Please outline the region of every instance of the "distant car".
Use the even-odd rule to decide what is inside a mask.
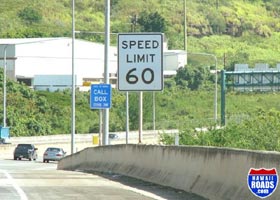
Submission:
[[[36,160],[38,156],[37,155],[37,151],[38,149],[32,144],[18,144],[14,151],[14,160],[18,160],[17,159],[21,160],[23,158],[29,159],[30,161],[32,160]]]
[[[61,148],[54,147],[50,147],[46,149],[43,155],[43,162],[56,161],[58,161],[66,155],[66,152]]]
[[[110,139],[117,139],[118,137],[118,135],[116,134],[110,133],[109,136]]]

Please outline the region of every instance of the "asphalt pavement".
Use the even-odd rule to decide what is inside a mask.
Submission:
[[[166,199],[175,200],[206,200],[193,194],[192,194],[166,187],[123,176],[115,174],[87,173],[75,171],[70,171],[56,170],[57,162],[43,163],[40,157],[37,161],[5,159],[0,159],[0,199],[3,200],[133,200],[162,200]]]

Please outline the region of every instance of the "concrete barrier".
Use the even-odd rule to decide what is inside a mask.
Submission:
[[[74,154],[66,157],[58,163],[58,169],[109,172],[121,174],[133,177],[158,184],[168,186],[197,194],[206,198],[213,200],[243,200],[258,199],[249,190],[247,184],[247,178],[250,168],[276,168],[278,172],[280,169],[280,154],[276,152],[266,152],[252,151],[224,148],[199,147],[191,146],[169,146],[147,145],[140,145],[130,144],[128,145],[121,145],[103,146],[88,148]],[[280,200],[280,190],[278,187],[275,192],[266,199],[273,200]]]

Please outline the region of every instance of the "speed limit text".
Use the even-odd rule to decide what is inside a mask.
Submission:
[[[126,58],[127,63],[141,63],[154,62],[154,60],[155,54],[134,54],[130,55],[132,54],[128,54],[127,53]]]
[[[122,48],[125,49],[138,49],[136,50],[142,49],[140,50],[147,49],[157,49],[159,46],[160,45],[158,41],[154,40],[140,40],[136,41],[132,40],[125,40],[123,41],[122,42]],[[126,57],[126,62],[129,63],[143,63],[154,62],[155,56],[156,55],[151,53],[147,54],[141,54],[137,53],[139,54],[127,54]]]
[[[122,41],[122,48],[125,49],[154,49],[158,48],[160,44],[159,43],[157,40],[140,40],[136,41],[132,40],[126,40]]]

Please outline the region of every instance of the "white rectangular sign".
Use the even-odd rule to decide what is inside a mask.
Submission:
[[[130,33],[128,34],[119,34],[118,37],[118,89],[121,91],[158,91],[163,90],[163,35],[160,33]]]

